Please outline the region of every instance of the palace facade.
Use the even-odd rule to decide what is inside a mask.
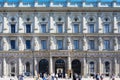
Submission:
[[[75,73],[80,74],[83,76],[92,76],[96,73],[104,74],[105,76],[109,76],[114,73],[116,76],[120,76],[120,0],[98,0],[100,1],[94,0],[85,0],[87,1],[81,0],[5,0],[7,1],[0,0],[0,57],[0,77],[9,76],[17,76],[23,74],[30,76],[37,76],[38,73],[46,73],[53,74],[62,73],[63,78],[67,73],[69,75]]]

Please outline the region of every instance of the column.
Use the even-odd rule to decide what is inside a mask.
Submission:
[[[7,37],[3,37],[2,39],[3,43],[3,47],[2,45],[4,51],[8,51],[9,49],[9,43],[7,39]]]
[[[83,39],[83,49],[85,52],[88,48],[87,39],[85,36]]]
[[[68,72],[67,73],[69,78],[73,77],[71,76],[72,74],[71,61],[70,52],[68,58]]]
[[[7,66],[6,59],[4,56],[3,61],[3,77],[7,76],[7,68],[6,70]]]
[[[67,33],[72,33],[71,21],[70,16],[70,14],[72,13],[68,12],[66,17],[66,21]]]
[[[23,51],[25,49],[24,44],[24,42],[23,37],[19,36],[21,37],[18,37],[18,43],[19,47],[18,47],[20,51]]]
[[[117,51],[118,49],[118,40],[116,36],[114,39],[113,46],[114,44],[114,50]]]
[[[82,13],[83,18],[82,16],[83,20],[82,24],[83,28],[83,33],[87,33],[86,22],[86,18],[85,17],[86,13]]]
[[[34,14],[34,33],[39,33],[40,31],[38,23],[39,23],[38,17],[38,13],[36,11]]]
[[[24,33],[24,29],[23,22],[24,24],[23,20],[24,21],[22,18],[22,13],[21,12],[17,13],[19,14],[19,21],[18,28],[19,26],[18,31],[20,33]]]
[[[50,31],[48,32],[53,33],[54,33],[54,22],[53,17],[54,13],[52,11],[50,14],[50,20],[49,25],[50,23],[50,30],[49,28]]]
[[[71,37],[67,37],[66,40],[67,38],[67,48],[68,50],[72,50],[72,46]]]
[[[38,68],[36,56],[34,59],[34,69],[35,67],[34,71],[35,70],[34,74],[35,72],[35,76],[37,76],[38,71],[37,73]]]
[[[3,13],[4,17],[3,18],[3,33],[8,33],[9,29],[7,28],[9,28],[7,24],[8,24],[7,15],[7,13]]]
[[[19,58],[19,75],[23,74],[23,73],[22,66],[23,68],[21,58]]]
[[[53,72],[53,63],[52,56],[50,56],[50,61],[49,68],[50,66],[49,71],[50,69],[50,74],[54,73]]]
[[[118,76],[119,72],[119,65],[117,61],[117,58],[114,58],[114,64],[113,69],[114,67],[114,72],[115,76]]]
[[[39,40],[39,38],[35,36],[34,38],[33,36],[33,42],[34,50],[37,51],[40,49]]]
[[[99,37],[98,40],[99,47],[99,51],[102,51],[103,49],[103,43],[102,45],[103,42],[102,37]]]
[[[87,76],[88,71],[87,66],[86,58],[83,58],[83,75],[84,77]]]
[[[118,32],[117,21],[117,15],[116,17],[117,13],[113,13],[113,32],[116,33]]]
[[[101,57],[99,57],[98,64],[99,68],[98,66],[98,73],[101,74],[102,74],[103,70],[101,69],[103,68],[102,65]]]
[[[102,22],[101,17],[101,13],[98,13],[98,33],[102,33],[103,32],[102,29],[103,31],[102,26]]]

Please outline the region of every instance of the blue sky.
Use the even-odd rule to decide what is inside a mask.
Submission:
[[[74,2],[79,2],[83,1],[90,2],[95,2],[99,1],[104,2],[110,2],[115,1],[120,2],[120,0],[52,0],[52,1],[58,2],[62,1],[63,2],[67,1]],[[16,2],[21,1],[19,0],[0,0],[0,2],[5,2],[3,1],[12,2]],[[21,0],[23,2],[31,2],[36,1],[34,0]],[[51,1],[51,0],[37,0],[39,2],[46,2]]]

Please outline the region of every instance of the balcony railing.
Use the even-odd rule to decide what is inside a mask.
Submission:
[[[0,6],[5,7],[120,7],[120,0],[0,0],[0,4],[1,2]]]

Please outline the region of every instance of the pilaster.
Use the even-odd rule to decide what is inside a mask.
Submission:
[[[87,67],[87,62],[85,56],[83,59],[83,76],[86,77],[88,72]]]
[[[83,18],[82,16],[83,23],[82,21],[83,31],[83,33],[87,33],[86,22],[86,17],[85,19],[86,13],[82,13]]]
[[[34,74],[35,72],[35,76],[37,76],[38,72],[37,73],[38,69],[37,65],[38,66],[37,64],[37,60],[35,56],[34,61],[34,69],[35,67],[34,71],[35,70]]]
[[[117,61],[117,58],[115,56],[114,61],[114,65],[113,69],[114,67],[114,72],[115,76],[118,76],[119,72],[119,65]]]
[[[98,66],[98,73],[101,75],[103,72],[102,68],[104,68],[102,66],[101,57],[99,57],[98,64],[99,68]]]
[[[50,74],[53,74],[53,60],[51,55],[50,57],[50,65],[49,63],[50,68],[49,71],[50,69]]]
[[[7,75],[7,67],[6,58],[4,56],[3,61],[3,77],[6,77]]]
[[[22,66],[23,68],[22,62],[20,57],[19,60],[19,75],[22,75],[23,73],[23,71]]]

